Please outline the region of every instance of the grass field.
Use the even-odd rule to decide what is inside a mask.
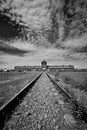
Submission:
[[[12,97],[18,92],[29,82],[37,76],[40,72],[31,72],[25,73],[14,72],[10,73],[0,73],[0,107]]]
[[[70,84],[74,87],[77,88],[81,88],[79,89],[87,91],[87,72],[61,72],[59,73],[58,71],[58,76],[56,73],[56,78],[58,78],[58,77],[62,79],[63,79],[63,80],[65,83]]]
[[[55,79],[59,84],[60,85],[71,95],[73,99],[77,100],[77,102],[83,106],[87,111],[87,72],[62,72],[56,71],[51,73],[53,74]]]

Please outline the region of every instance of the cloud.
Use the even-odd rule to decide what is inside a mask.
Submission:
[[[68,53],[64,55],[64,59],[67,61],[72,61],[70,60],[75,61],[79,62],[78,61],[80,60],[81,61],[87,60],[87,54],[85,53],[77,52],[79,53],[75,52],[72,52]]]
[[[23,24],[31,27],[35,29],[40,29],[42,25],[43,25],[49,28],[50,26],[50,14],[48,6],[49,8],[49,1],[47,0],[31,0],[33,1],[29,0],[13,0],[12,2],[8,1],[2,2],[1,5],[1,10],[7,9],[10,8],[10,11],[5,15],[9,15],[9,16],[14,22],[15,19],[17,23],[21,24],[20,19],[26,24]],[[9,14],[14,14],[12,15]]]
[[[36,49],[40,48],[36,45],[29,43],[31,42],[20,40],[22,39],[17,39],[19,40],[10,41],[9,44],[10,44],[14,47],[22,50],[29,51],[33,51],[31,52],[36,51],[38,50]]]
[[[86,53],[87,53],[87,46],[80,48],[79,47],[74,49],[75,52]]]
[[[34,50],[36,50],[35,53],[34,52],[31,56],[29,53],[25,53],[27,54],[22,56],[16,55],[7,55],[9,54],[0,55],[0,61],[4,63],[5,64],[1,64],[0,66],[3,67],[13,67],[17,65],[21,66],[26,65],[40,65],[42,60],[44,60],[45,59],[48,63],[48,65],[69,65],[69,64],[81,67],[83,68],[84,66],[86,69],[87,63],[86,55],[82,53],[73,53],[72,51],[72,53],[64,49],[59,49],[51,47],[50,48],[42,47],[43,46],[39,47],[35,47],[34,45]],[[32,45],[31,50],[33,50],[33,46]]]
[[[81,61],[85,62],[87,59],[87,34],[79,38],[74,39],[70,39],[65,41],[60,44],[60,42],[58,48],[65,50],[66,50],[66,54],[65,52],[63,56],[64,57],[64,61],[68,61],[66,62],[71,61],[78,61],[76,62]]]
[[[6,64],[6,62],[0,61],[0,65]]]
[[[27,53],[32,53],[32,51],[30,51],[19,49],[13,46],[6,43],[2,41],[0,41],[0,51],[4,53],[10,54],[11,55],[15,55],[22,56]]]
[[[63,43],[64,44],[60,45],[66,49],[69,49],[74,52],[81,53],[87,53],[87,35],[81,37],[80,38],[74,39],[69,40]]]

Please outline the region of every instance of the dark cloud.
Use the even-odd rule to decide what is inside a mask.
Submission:
[[[73,51],[69,52],[69,53],[64,55],[64,59],[67,61],[76,61],[83,60],[87,60],[87,53],[83,52],[83,54],[81,51],[75,52],[77,51]]]
[[[6,63],[2,61],[1,62],[0,60],[0,65],[2,65]]]
[[[28,51],[22,50],[7,44],[2,41],[0,41],[0,51],[11,55],[17,55],[22,56],[27,53],[28,53]]]
[[[83,53],[87,53],[87,46],[80,48],[76,48],[72,51]]]
[[[61,46],[62,46],[62,48],[70,50],[76,52],[87,53],[87,34],[79,38],[67,40],[68,41],[63,42]]]
[[[16,37],[20,37],[21,35],[21,28],[23,28],[14,21],[12,21],[8,16],[7,17],[5,13],[1,13],[1,10],[0,12],[0,38],[3,39],[9,40],[15,38]]]
[[[47,0],[43,1],[45,0],[41,1],[43,0],[12,0],[12,2],[11,2],[7,0],[5,0],[3,3],[3,0],[0,1],[2,1],[0,7],[0,11],[4,13],[2,14],[6,14],[4,15],[11,20],[10,21],[14,22],[15,20],[16,24],[21,25],[27,25],[29,28],[29,26],[35,29],[41,29],[42,26],[46,27],[46,29],[49,28],[50,24],[50,13],[48,9],[50,8],[48,8],[49,6],[49,1]]]

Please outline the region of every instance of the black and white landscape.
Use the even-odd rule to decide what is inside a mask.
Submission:
[[[87,130],[87,0],[0,0],[0,130]]]

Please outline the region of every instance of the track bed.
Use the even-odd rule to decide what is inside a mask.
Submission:
[[[5,126],[4,124],[3,130],[41,130],[87,130],[87,124],[83,121],[79,120],[76,120],[72,113],[72,107],[71,103],[67,100],[65,98],[58,90],[57,91],[54,85],[45,73],[43,73],[32,88],[27,94],[21,103],[20,103],[12,114],[10,119],[5,121]]]

